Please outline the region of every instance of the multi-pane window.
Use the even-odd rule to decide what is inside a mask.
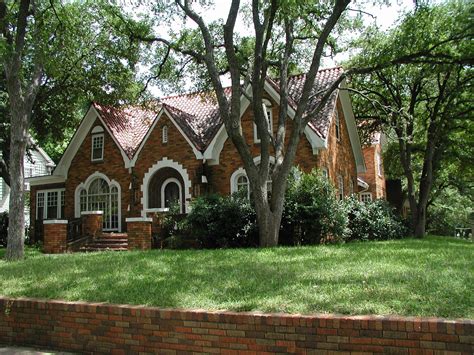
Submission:
[[[64,189],[59,189],[55,190],[37,191],[36,208],[36,216],[38,220],[49,219],[59,219],[64,217],[65,197],[65,193]]]
[[[243,175],[240,175],[237,179],[236,185],[237,187],[237,191],[245,191],[245,195],[246,195],[248,199],[249,195],[249,184],[247,176]]]
[[[162,142],[164,143],[168,143],[168,127],[166,124],[164,127],[163,125],[162,132]]]
[[[119,195],[118,188],[114,186],[109,187],[108,183],[103,178],[97,178],[90,184],[88,189],[82,189],[79,194],[79,207],[81,212],[86,211],[103,211],[103,230],[119,230]]]
[[[104,135],[102,134],[92,135],[92,161],[96,161],[103,160],[104,140]]]
[[[338,177],[338,196],[339,200],[343,200],[344,196],[344,183],[343,178],[340,174]]]
[[[372,194],[368,192],[365,192],[360,194],[360,198],[362,202],[368,202],[372,201]]]

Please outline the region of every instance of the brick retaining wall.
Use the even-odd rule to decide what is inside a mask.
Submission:
[[[0,343],[14,345],[25,345],[45,347],[70,351],[125,354],[143,352],[161,352],[172,353],[193,352],[254,354],[274,353],[322,353],[337,351],[350,352],[420,354],[454,353],[472,354],[474,350],[474,320],[447,320],[433,318],[317,315],[305,316],[297,315],[221,312],[210,312],[199,310],[174,310],[136,306],[26,299],[0,298]]]

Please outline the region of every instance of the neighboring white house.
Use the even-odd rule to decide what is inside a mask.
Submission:
[[[45,151],[38,146],[30,136],[29,145],[32,147],[24,157],[24,177],[26,178],[36,176],[51,175],[52,171],[55,166],[55,164]],[[8,211],[9,207],[10,188],[1,177],[0,180],[0,213]],[[29,208],[25,207],[25,221],[29,226]],[[26,189],[29,190],[29,185],[25,185]]]

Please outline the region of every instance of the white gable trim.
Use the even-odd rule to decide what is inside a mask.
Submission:
[[[224,144],[228,137],[224,124],[223,124],[218,131],[204,153],[204,157],[208,162],[209,165],[218,165],[220,154],[222,151]],[[311,145],[314,154],[317,154],[320,149],[327,148],[327,142],[319,136],[307,125],[304,131],[306,137]],[[275,102],[280,106],[280,95],[268,81],[265,80],[264,89]],[[245,112],[248,108],[250,104],[249,100],[242,94],[241,103],[241,113],[240,117],[242,117]],[[289,104],[288,106],[288,116],[292,119],[294,119],[295,111]],[[247,95],[251,95],[250,86],[247,90]]]
[[[75,133],[67,148],[52,175],[62,176],[67,179],[69,169],[73,159],[76,155],[79,148],[90,131],[94,122],[98,118],[109,135],[112,139],[122,155],[125,167],[129,164],[129,159],[118,142],[101,117],[93,105],[92,103],[89,109]]]
[[[164,108],[160,110],[160,111],[142,141],[134,156],[127,166],[127,168],[134,167],[138,159],[139,155],[147,141],[149,137],[164,113],[177,129],[185,139],[191,147],[195,155],[196,159],[203,159],[203,155],[195,146],[181,128],[172,117],[168,110]],[[168,145],[173,143],[168,140]],[[161,132],[160,135],[161,138]]]
[[[142,217],[146,217],[146,212],[156,212],[156,209],[148,209],[148,189],[150,181],[154,174],[159,170],[165,167],[169,167],[175,169],[181,176],[183,180],[184,184],[184,191],[185,213],[188,213],[190,209],[189,206],[189,202],[191,199],[191,182],[188,175],[187,170],[180,164],[165,157],[162,160],[158,161],[145,173],[141,187],[142,195],[141,201],[142,207]]]
[[[354,156],[356,164],[357,172],[362,173],[366,171],[365,161],[364,160],[363,153],[357,128],[350,98],[348,90],[344,90],[348,87],[344,78],[340,86],[339,96],[343,111],[346,125],[348,131],[352,149]]]

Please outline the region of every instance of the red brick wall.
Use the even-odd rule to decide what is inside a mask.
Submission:
[[[127,221],[128,245],[128,250],[140,249],[143,250],[151,249],[152,243],[152,237],[151,233],[152,227],[152,222],[138,221],[133,222]]]
[[[59,253],[65,253],[67,248],[67,223],[56,223],[52,224],[48,223],[44,225],[44,240],[43,251],[46,253],[56,254]]]
[[[161,160],[165,157],[182,165],[187,171],[192,186],[189,192],[193,196],[193,186],[200,181],[200,176],[197,172],[202,168],[202,160],[197,160],[191,146],[186,140],[176,127],[164,113],[157,123],[154,129],[151,133],[145,145],[139,155],[134,168],[134,174],[136,178],[137,188],[137,197],[136,204],[132,206],[130,216],[135,217],[140,216],[142,209],[141,201],[142,195],[141,187],[145,173],[157,162]],[[164,125],[168,125],[168,143],[162,143],[162,129]]]
[[[357,173],[355,160],[344,115],[340,101],[338,99],[337,106],[338,113],[340,120],[340,141],[336,137],[336,132],[335,119],[333,118],[329,131],[328,138],[328,148],[319,152],[318,167],[326,167],[328,170],[330,179],[337,188],[338,184],[337,180],[339,175],[343,176],[344,183],[344,195],[350,195],[350,181],[352,180],[355,193],[357,188]]]
[[[432,318],[364,316],[300,315],[193,311],[163,309],[147,307],[92,303],[0,298],[0,344],[40,346],[68,351],[123,354],[143,352],[198,352],[236,354],[303,353],[322,353],[343,351],[348,352],[414,354],[472,354],[474,350],[474,320],[459,320],[455,321]]]
[[[344,116],[340,102],[338,101],[337,107],[339,114],[341,126],[341,140],[337,141],[335,134],[335,124],[333,120],[329,130],[328,139],[328,149],[322,150],[316,155],[313,154],[311,146],[304,134],[301,138],[298,147],[298,151],[295,162],[302,170],[308,172],[317,167],[324,167],[328,168],[331,181],[336,185],[337,181],[337,175],[341,174],[344,178],[345,194],[349,194],[349,181],[352,179],[356,188],[356,168],[355,161]],[[219,158],[219,165],[209,167],[210,175],[210,182],[216,192],[223,194],[230,194],[230,179],[235,170],[243,166],[240,156],[230,140],[228,138],[225,143]],[[242,117],[242,132],[251,150],[254,157],[260,156],[260,145],[254,142],[253,113],[249,107]],[[275,102],[271,102],[274,108],[272,109],[274,133],[277,128],[279,108]],[[287,128],[288,133],[291,129],[292,121],[288,119]],[[286,144],[289,139],[289,134],[286,135]]]
[[[111,180],[115,180],[120,184],[121,192],[121,212],[122,226],[126,225],[124,220],[127,215],[127,208],[130,200],[129,187],[130,177],[128,171],[124,166],[124,162],[119,148],[115,143],[104,127],[104,153],[102,161],[96,162],[91,162],[91,151],[92,139],[90,131],[83,141],[71,163],[68,173],[68,177],[65,184],[66,188],[65,195],[66,202],[65,207],[65,219],[73,219],[75,205],[74,200],[74,196],[76,188],[80,183],[84,183],[89,176],[96,172],[104,174]],[[97,125],[102,126],[99,119],[92,125],[91,130]]]
[[[372,193],[372,198],[375,199],[381,198],[386,199],[385,178],[382,165],[382,176],[378,176],[377,169],[376,156],[378,152],[382,160],[382,152],[380,144],[373,144],[375,145],[365,146],[363,149],[364,158],[366,166],[366,172],[359,175],[363,180],[369,184],[369,189],[366,191]]]

